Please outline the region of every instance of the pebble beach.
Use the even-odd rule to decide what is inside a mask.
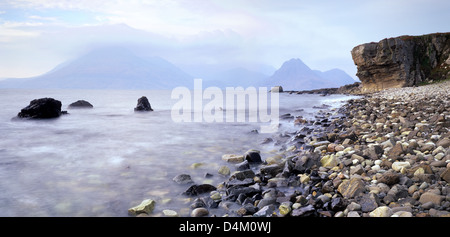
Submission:
[[[339,109],[330,110],[325,107],[318,112],[314,119],[294,118],[292,122],[299,128],[291,137],[285,147],[275,155],[269,156],[256,150],[250,150],[244,154],[224,154],[222,160],[227,163],[217,171],[226,177],[223,183],[215,186],[208,184],[193,184],[188,174],[179,174],[173,181],[184,185],[190,184],[183,195],[192,199],[190,217],[215,216],[210,211],[219,208],[226,213],[222,216],[235,217],[249,216],[258,217],[286,217],[290,216],[323,217],[450,217],[450,80],[439,83],[418,87],[396,88],[365,95],[357,99],[352,99]],[[130,208],[129,215],[145,216],[150,214],[155,203],[145,199],[142,205]],[[176,211],[166,210],[172,216],[177,216]],[[144,202],[151,203],[151,207],[145,206]]]

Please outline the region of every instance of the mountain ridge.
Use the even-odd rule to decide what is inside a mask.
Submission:
[[[171,87],[180,86],[191,87],[193,77],[178,68],[166,60],[159,57],[148,58],[144,59],[137,56],[129,50],[121,47],[106,47],[93,50],[82,56],[72,60],[60,64],[48,72],[36,77],[17,79],[9,79],[0,83],[0,87],[10,86],[14,86],[18,88],[23,88],[80,89],[165,89]]]
[[[343,71],[339,69],[333,69],[323,72],[309,68],[300,58],[292,58],[284,63],[273,75],[268,78],[267,85],[276,86],[281,86],[285,89],[290,90],[309,90],[325,88],[339,87],[348,84],[352,84],[356,81]]]
[[[340,69],[332,69],[324,72],[310,69],[300,58],[293,58],[284,62],[282,66],[270,76],[263,73],[240,66],[216,72],[204,67],[205,78],[193,76],[166,60],[158,56],[146,57],[140,57],[128,48],[117,46],[111,46],[97,48],[77,58],[61,63],[48,72],[36,77],[0,80],[0,88],[25,88],[48,89],[172,89],[179,86],[193,89],[193,78],[203,78],[203,87],[210,87],[214,86],[219,88],[243,86],[265,87],[282,86],[287,90],[307,90],[325,88],[338,87],[356,82],[350,76]],[[202,74],[201,65],[199,65],[195,74]]]

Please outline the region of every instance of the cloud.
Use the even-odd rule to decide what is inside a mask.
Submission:
[[[148,49],[146,51],[179,63],[192,63],[203,62],[221,64],[232,62],[255,62],[278,67],[285,61],[291,58],[300,58],[312,68],[323,70],[339,67],[354,75],[355,69],[350,54],[351,49],[358,44],[374,41],[405,34],[421,34],[448,31],[450,2],[439,0],[426,1],[414,0],[339,1],[265,0],[141,0],[95,0],[17,0],[0,2],[0,45],[0,52],[15,52],[15,58],[21,58],[21,66],[26,61],[30,53],[41,54],[42,61],[47,60],[47,65],[60,63],[56,59],[66,59],[95,45],[120,43]],[[16,61],[0,59],[11,67]]]
[[[36,15],[32,15],[28,17],[30,18],[30,19],[42,21],[53,21],[53,22],[57,21],[57,18],[53,17],[45,17]]]

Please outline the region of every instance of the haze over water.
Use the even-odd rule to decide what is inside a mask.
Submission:
[[[127,216],[127,209],[148,198],[156,200],[157,204],[153,215],[158,216],[165,209],[172,209],[187,217],[190,203],[182,193],[190,186],[176,184],[171,178],[182,173],[190,174],[196,184],[208,183],[216,185],[228,178],[217,173],[220,166],[228,165],[233,173],[235,166],[220,160],[223,154],[243,154],[249,149],[260,149],[263,160],[275,154],[280,148],[271,143],[262,146],[261,142],[266,138],[273,138],[276,142],[285,132],[294,132],[301,128],[293,125],[293,121],[280,120],[280,127],[276,133],[266,134],[254,132],[260,129],[260,123],[174,123],[171,118],[171,108],[177,100],[170,99],[171,91],[115,90],[29,90],[1,89],[0,96],[0,132],[0,216]],[[68,109],[69,114],[56,119],[46,120],[17,120],[11,119],[34,98],[51,97],[61,101],[65,111],[69,104],[80,99],[87,100],[94,105],[94,109]],[[295,116],[301,115],[311,119],[318,110],[312,107],[326,104],[336,107],[349,97],[341,95],[333,95],[325,97],[314,95],[298,95],[280,94],[280,114],[289,113]],[[155,111],[146,113],[137,113],[133,111],[138,98],[146,95]],[[205,178],[205,173],[211,173],[212,177]],[[196,163],[202,164],[196,168],[191,167]],[[220,214],[220,209],[210,211]]]

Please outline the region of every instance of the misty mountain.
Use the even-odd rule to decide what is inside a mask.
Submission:
[[[39,77],[8,79],[0,81],[0,88],[33,88],[40,89],[44,88],[59,89],[172,89],[179,86],[193,89],[193,78],[203,78],[203,88],[214,86],[219,88],[232,87],[271,87],[280,85],[286,90],[306,90],[337,87],[355,82],[350,76],[340,69],[334,69],[323,72],[311,69],[299,59],[292,59],[286,62],[270,76],[260,71],[274,71],[267,66],[254,64],[252,69],[248,69],[248,65],[239,67],[228,65],[196,65],[184,68],[189,70],[194,74],[189,74],[173,64],[160,57],[138,56],[127,48],[114,46],[95,49],[75,59],[63,63]]]
[[[344,85],[351,84],[355,83],[356,81],[350,76],[347,73],[340,69],[335,68],[327,71],[323,72],[316,70],[314,70],[314,72],[326,81],[327,85],[330,85],[326,88],[336,88]]]
[[[94,50],[74,60],[59,65],[52,70],[40,76],[22,79],[10,79],[0,82],[0,87],[29,88],[55,88],[62,89],[66,88],[75,89],[171,89],[178,86],[193,87],[193,77],[189,75],[169,62],[159,57],[143,58],[137,56],[129,50],[121,47],[107,47]]]
[[[270,87],[281,85],[284,90],[308,90],[324,88],[334,88],[349,84],[353,84],[355,81],[345,72],[339,69],[334,69],[324,72],[310,69],[303,61],[297,58],[284,62],[282,66],[270,77],[266,80],[265,85]]]

